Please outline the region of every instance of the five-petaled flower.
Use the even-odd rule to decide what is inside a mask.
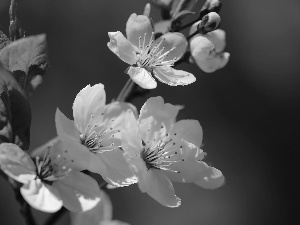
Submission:
[[[221,30],[222,29],[218,29],[203,35],[202,34],[198,34],[191,38],[190,43],[191,61],[196,63],[200,69],[201,69],[205,72],[210,73],[222,68],[229,62],[230,53],[224,51],[226,45],[225,38],[225,31]],[[197,27],[201,21],[199,21],[193,25],[190,30],[190,35],[197,31]]]
[[[105,105],[106,97],[103,84],[98,84],[93,86],[88,85],[79,92],[76,97],[73,106],[73,113],[74,121],[68,119],[64,114],[57,110],[55,119],[58,136],[66,145],[69,150],[64,156],[73,160],[76,165],[78,170],[88,170],[92,172],[100,174],[107,182],[115,186],[126,186],[136,182],[136,178],[130,169],[130,167],[123,156],[123,151],[121,147],[121,134],[120,130],[123,123],[124,117],[128,109],[136,110],[134,106],[128,103],[115,102]]]
[[[92,178],[78,171],[74,170],[72,166],[73,162],[68,160],[62,156],[62,152],[65,151],[65,146],[59,140],[52,145],[46,145],[33,152],[32,156],[34,156],[36,160],[32,160],[29,155],[22,150],[17,145],[9,143],[2,143],[0,146],[0,161],[1,169],[10,177],[23,184],[20,190],[23,197],[28,203],[29,205],[38,210],[46,212],[56,212],[63,206],[69,210],[75,212],[80,212],[89,210],[96,206],[101,201],[101,193],[97,182]]]
[[[138,178],[138,184],[141,191],[147,193],[164,206],[172,207],[176,207],[180,205],[180,200],[176,195],[171,181],[178,182],[188,183],[192,182],[202,187],[212,189],[220,186],[224,183],[224,178],[221,172],[215,168],[209,166],[201,160],[206,155],[200,148],[202,141],[202,129],[198,121],[194,120],[181,120],[175,123],[175,118],[178,112],[181,107],[165,103],[161,97],[155,97],[147,100],[141,110],[138,120],[135,117],[132,112],[128,110],[122,135],[123,141],[122,146],[125,152],[125,156]]]
[[[109,32],[110,42],[107,44],[110,50],[118,56],[122,60],[131,66],[127,69],[127,73],[135,83],[146,89],[151,89],[156,88],[157,84],[151,75],[153,75],[160,81],[172,86],[183,85],[187,85],[194,82],[196,79],[193,75],[185,71],[173,69],[172,67],[176,61],[180,59],[186,51],[188,44],[186,38],[180,33],[175,32],[173,33],[166,33],[159,38],[155,40],[154,30],[150,20],[147,16],[132,14],[129,18],[126,25],[127,40],[121,32]]]

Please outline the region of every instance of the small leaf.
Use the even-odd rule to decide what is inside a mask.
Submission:
[[[9,38],[0,30],[0,50],[9,44],[10,42]]]
[[[29,103],[22,89],[12,74],[5,70],[0,62],[0,143],[6,142],[15,143],[23,149],[29,149],[30,133],[31,115],[31,111]]]
[[[34,89],[42,82],[42,77],[46,72],[49,66],[47,58],[46,49],[47,47],[46,38],[47,37],[43,34],[35,36],[31,36],[17,40],[8,45],[0,51],[0,60],[5,68],[13,73],[16,79],[20,85],[27,94],[31,94]]]
[[[176,20],[180,20],[184,18],[186,16],[190,14],[194,14],[196,13],[189,10],[184,10],[182,11],[181,11],[174,16],[173,18],[174,22]]]
[[[174,0],[172,6],[172,8],[170,14],[171,14],[173,19],[178,16],[177,15],[177,14],[184,10],[188,10],[188,11],[192,10],[195,5],[198,1],[199,0]]]

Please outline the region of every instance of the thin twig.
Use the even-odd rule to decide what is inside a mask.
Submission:
[[[116,100],[117,101],[124,102],[128,101],[129,96],[131,95],[134,90],[136,86],[136,85],[130,77],[128,80],[121,91]]]
[[[9,30],[10,40],[13,41],[14,41],[21,38],[23,35],[22,28],[21,30],[20,24],[17,13],[17,8],[18,10],[17,4],[17,0],[11,0],[11,4],[9,10],[10,23]]]

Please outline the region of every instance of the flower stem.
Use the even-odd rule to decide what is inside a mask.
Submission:
[[[21,38],[23,36],[23,32],[20,26],[20,23],[17,14],[17,0],[11,0],[11,4],[9,10],[10,23],[9,30],[10,40],[13,41],[14,41]]]
[[[128,99],[136,87],[136,85],[130,77],[119,94],[116,100],[117,101],[124,102],[128,101]]]

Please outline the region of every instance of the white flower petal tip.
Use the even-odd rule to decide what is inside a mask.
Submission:
[[[44,185],[39,178],[35,180],[33,180],[29,183],[24,185],[20,190],[23,197],[30,206],[38,210],[49,213],[53,213],[56,212],[62,207],[63,203],[57,196],[59,196],[57,190],[48,185]]]
[[[153,72],[157,79],[158,79],[162,82],[167,84],[171,86],[176,86],[180,85],[185,86],[183,85],[188,85],[196,81],[196,77],[192,74],[182,70],[177,70],[170,67],[161,67],[159,68],[155,68]]]
[[[209,176],[205,177],[201,180],[196,181],[195,184],[203,188],[208,189],[215,189],[220,187],[224,185],[225,183],[225,178],[220,170],[219,170],[215,168],[211,167],[212,172],[211,176]]]
[[[143,68],[130,66],[126,72],[136,84],[145,89],[154,89],[157,87],[157,83],[156,82],[152,77],[149,72],[145,69]]]

